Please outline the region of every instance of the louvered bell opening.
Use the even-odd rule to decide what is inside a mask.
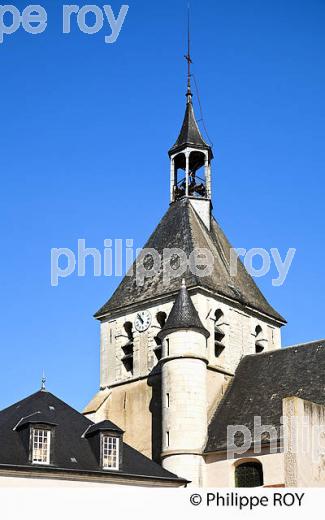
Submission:
[[[162,344],[161,340],[157,337],[153,338],[155,339],[156,344],[153,349],[155,355],[158,362],[161,359],[162,355]]]
[[[255,345],[255,351],[258,355],[258,353],[262,353],[264,350],[264,346],[261,342],[257,341]]]
[[[122,347],[123,355],[121,359],[122,362],[127,372],[133,372],[133,343],[134,342],[130,341]]]
[[[223,343],[222,342],[225,336],[225,334],[222,330],[221,328],[216,325],[215,324],[214,338],[215,352],[215,356],[218,357],[220,356],[223,351],[225,347]]]

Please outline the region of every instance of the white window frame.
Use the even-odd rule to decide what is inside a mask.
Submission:
[[[51,436],[51,430],[39,427],[32,427],[31,444],[31,451],[32,463],[35,464],[49,465],[50,463]],[[37,456],[37,452],[41,453]]]
[[[102,434],[102,444],[101,442],[102,449],[102,468],[105,470],[119,470],[119,463],[120,443],[120,439],[118,436],[114,436],[109,434]],[[109,451],[112,450],[114,451],[114,445],[115,447],[115,454],[110,454]],[[112,459],[112,463],[109,463],[110,456]]]

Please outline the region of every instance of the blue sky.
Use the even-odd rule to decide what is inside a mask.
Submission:
[[[48,27],[44,33],[33,37],[21,29],[0,44],[1,82],[0,166],[1,178],[1,353],[0,408],[38,390],[44,366],[50,390],[80,410],[97,390],[99,382],[99,325],[91,316],[107,300],[118,283],[118,278],[92,277],[90,264],[86,277],[69,276],[56,287],[50,286],[50,252],[52,247],[67,247],[76,250],[78,238],[85,238],[87,246],[103,250],[104,238],[132,238],[141,247],[168,207],[169,162],[167,152],[178,134],[184,111],[185,78],[186,2],[171,0],[160,2],[133,0],[117,42],[110,45],[104,43],[105,29],[90,37],[73,27],[70,35],[62,35],[62,1],[41,1],[48,14]],[[277,247],[283,257],[290,246],[298,250],[284,286],[272,287],[275,269],[257,282],[270,302],[289,322],[283,330],[283,345],[324,338],[324,230],[325,100],[325,2],[320,0],[192,0],[192,37],[193,71],[198,81],[206,124],[214,145],[213,180],[214,213],[234,247]],[[112,6],[116,13],[121,4],[114,2]],[[16,1],[21,10],[28,3]]]

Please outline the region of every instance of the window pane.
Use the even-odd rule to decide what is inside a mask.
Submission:
[[[37,463],[49,464],[50,444],[50,430],[33,429],[32,438],[32,462]]]
[[[119,465],[119,440],[117,437],[113,437],[105,435],[103,438],[102,447],[102,451],[103,469],[118,469]]]

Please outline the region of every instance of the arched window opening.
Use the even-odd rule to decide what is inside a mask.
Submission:
[[[128,322],[130,321],[124,323],[124,328],[129,340],[132,340],[133,342],[133,327],[132,322]]]
[[[156,344],[153,349],[155,355],[158,362],[161,359],[162,355],[162,341],[156,336],[154,339]],[[156,316],[157,321],[161,328],[163,328],[166,322],[167,316],[166,312],[160,311],[159,311]]]
[[[122,346],[122,356],[121,360],[125,369],[127,373],[133,374],[133,353],[134,349],[133,340],[133,326],[131,322],[125,322],[124,327],[126,333],[128,338],[128,340],[126,344]]]
[[[162,355],[162,341],[156,336],[154,339],[156,344],[155,345],[153,349],[155,356],[158,362],[161,359]]]
[[[185,153],[180,153],[175,157],[174,162],[174,200],[181,198],[186,195],[186,175],[185,177],[186,162]],[[181,174],[179,174],[179,170],[181,170]]]
[[[161,328],[163,328],[166,322],[167,316],[168,315],[164,312],[161,311],[157,313],[156,318]]]
[[[219,357],[225,348],[225,346],[223,342],[224,340],[225,334],[222,329],[220,325],[221,325],[223,317],[223,313],[219,308],[215,313],[214,337],[214,339],[215,357]]]
[[[245,462],[240,464],[236,466],[235,471],[235,487],[242,487],[246,488],[251,487],[256,487],[263,486],[264,481],[263,476],[263,468],[261,463],[257,461],[252,462]]]
[[[262,352],[264,351],[264,347],[263,340],[262,341],[263,334],[262,327],[259,325],[257,325],[255,329],[255,351],[257,354]]]
[[[206,178],[207,174],[206,155],[202,151],[196,150],[191,152],[190,151],[188,162],[188,184],[186,175],[187,165],[187,161],[184,153],[177,154],[174,158],[173,191],[174,189],[173,199],[176,200],[188,194],[189,196],[199,198],[207,198],[207,193]]]
[[[205,174],[206,176],[205,167],[205,156],[203,153],[196,151],[190,153],[189,168],[189,195],[195,197],[204,198],[207,196],[206,183]]]

